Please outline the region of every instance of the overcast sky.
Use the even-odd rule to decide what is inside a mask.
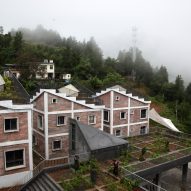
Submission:
[[[170,78],[174,77],[178,74],[182,74],[186,82],[191,80],[190,70],[191,56],[191,0],[0,0],[0,24],[4,27],[5,33],[13,28],[24,27],[34,29],[38,24],[42,24],[46,28],[56,30],[64,37],[73,36],[78,40],[88,40],[92,35],[100,47],[103,51],[104,56],[116,57],[119,50],[128,49],[132,44],[132,27],[137,26],[137,47],[142,50],[144,57],[154,66],[166,65],[170,74]]]

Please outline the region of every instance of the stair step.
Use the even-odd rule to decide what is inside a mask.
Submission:
[[[59,191],[59,189],[53,184],[52,183],[47,176],[48,175],[43,174],[45,175],[42,175],[43,182],[44,180],[45,182],[48,186],[50,189],[50,190],[55,191]]]
[[[46,190],[47,191],[51,191],[51,189],[49,189],[49,188],[46,183],[45,183],[41,177],[38,179],[39,181],[43,186]]]
[[[40,191],[40,190],[36,184],[36,181],[32,183],[32,187],[33,187],[35,191]]]
[[[46,191],[46,187],[45,189],[44,187],[39,180],[38,178],[35,182],[38,187],[40,191]]]

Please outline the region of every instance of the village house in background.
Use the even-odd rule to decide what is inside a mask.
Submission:
[[[0,188],[12,186],[18,183],[23,184],[23,180],[27,181],[24,177],[30,173],[33,169],[32,145],[32,105],[13,105],[12,101],[0,101],[0,125],[1,123],[0,139]],[[30,176],[27,177],[30,178]]]
[[[109,88],[104,91],[101,91],[101,93],[96,93],[96,97],[102,100],[103,104],[105,105],[104,114],[104,125],[103,130],[111,134],[114,134],[115,136],[124,137],[134,136],[141,135],[149,133],[149,115],[150,105],[151,101],[146,101],[143,99],[139,98],[136,96],[132,96],[132,94],[127,94],[125,89],[120,86],[114,86],[110,88]]]
[[[76,97],[68,97],[63,93],[56,93],[56,90],[41,89],[39,94],[38,92],[36,96],[35,95],[31,101],[34,106],[33,111],[33,132],[34,150],[45,159],[61,158],[61,157],[65,158],[69,158],[69,128],[68,119],[71,118],[75,119],[81,123],[91,125],[96,128],[103,130],[103,110],[104,106],[96,105],[92,104],[88,104],[83,100],[76,100]]]
[[[79,93],[79,91],[76,87],[71,84],[70,84],[68,85],[67,85],[58,89],[59,93],[64,93],[67,95],[65,96],[74,97],[78,97]]]
[[[55,77],[55,65],[53,61],[54,60],[51,60],[45,59],[43,63],[41,63],[38,65],[38,69],[36,73],[36,79],[54,79]]]

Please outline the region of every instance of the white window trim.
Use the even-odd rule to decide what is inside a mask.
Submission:
[[[37,125],[38,129],[43,130],[44,130],[44,119],[43,115],[39,115],[38,113],[37,120]],[[42,118],[42,127],[39,126],[39,116],[43,117]]]
[[[57,115],[57,126],[61,126],[66,125],[66,116],[62,115]],[[64,117],[65,119],[64,120],[64,124],[58,124],[58,117]]]
[[[147,132],[147,126],[141,126],[140,129],[140,135],[145,135]],[[141,128],[144,127],[145,132],[143,133],[141,133]]]
[[[108,112],[108,120],[106,120],[104,119],[105,122],[109,122],[110,120],[110,114],[109,116],[110,112],[108,110],[104,110],[104,112]]]
[[[62,150],[62,140],[60,139],[55,139],[57,140],[53,140],[52,143],[52,151],[55,151]],[[56,141],[60,141],[60,148],[58,148],[54,149],[54,142]]]
[[[35,135],[31,135],[35,137],[35,143],[34,141],[33,146],[36,146],[37,144],[37,137]],[[33,139],[32,138],[32,140],[33,140]]]
[[[120,119],[121,119],[126,119],[127,116],[126,116],[127,112],[120,112]],[[121,118],[121,114],[124,113],[125,113],[124,117],[125,116],[124,118]]]
[[[80,117],[78,116],[76,116],[76,120],[79,121],[80,121]]]
[[[4,161],[5,171],[13,170],[22,168],[26,167],[25,152],[25,148],[21,148],[17,149],[13,149],[4,151]],[[23,150],[23,163],[25,164],[13,167],[8,167],[7,169],[6,164],[6,152],[13,151],[17,151],[18,150]]]
[[[118,130],[115,130],[115,135],[116,137],[120,137],[121,135],[121,130],[119,128]],[[116,132],[119,131],[120,131],[120,135],[116,135]]]
[[[120,97],[119,96],[115,96],[115,101],[119,101],[120,99]]]
[[[4,120],[4,133],[17,132],[19,131],[19,118],[18,117],[5,117]],[[15,119],[16,118],[17,120],[17,129],[15,130],[5,130],[5,119]]]
[[[57,99],[58,98],[52,98],[52,103],[52,104],[57,103]],[[56,100],[55,103],[53,100]]]
[[[96,124],[96,116],[94,115],[89,115],[88,118],[88,124],[92,125],[90,124]],[[94,116],[94,122],[92,123],[89,122],[90,116]]]
[[[145,109],[141,109],[140,112],[140,119],[146,119],[147,117],[148,113],[147,115],[148,112],[147,111],[149,110]],[[146,110],[146,117],[142,118],[141,117],[141,112],[142,110]]]

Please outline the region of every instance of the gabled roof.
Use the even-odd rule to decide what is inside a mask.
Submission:
[[[102,90],[101,93],[96,93],[96,97],[98,97],[107,93],[113,91],[120,94],[131,98],[138,101],[146,104],[150,104],[152,102],[150,101],[145,101],[144,98],[140,98],[137,96],[133,96],[133,95],[128,93],[127,95],[126,90],[127,89],[122,88],[125,90],[120,89],[123,87],[116,85],[118,86],[114,86],[106,89],[107,90]]]
[[[71,84],[70,84],[68,85],[67,85],[59,89],[58,88],[59,92],[60,92],[64,90],[64,89],[68,89],[74,91],[75,92],[79,92],[79,91],[76,87]]]
[[[107,133],[91,126],[90,125],[86,125],[79,122],[75,120],[85,139],[91,151],[95,150],[104,149],[104,148],[113,147],[121,145],[128,144],[128,142],[127,141],[120,138],[116,137],[113,135]]]
[[[84,106],[87,107],[91,108],[92,109],[101,109],[106,107],[103,105],[88,104],[87,105],[85,100],[76,100],[76,97],[67,97],[65,93],[56,93],[56,90],[54,89],[40,89],[40,92],[37,92],[35,97],[34,95],[33,98],[29,101],[32,102],[38,98],[39,96],[45,92],[46,92],[59,97],[73,102]]]
[[[116,89],[120,91],[126,91],[126,89],[119,85],[115,85],[113,86],[108,88],[111,89]]]
[[[0,85],[4,85],[5,83],[5,82],[2,76],[0,74]]]

